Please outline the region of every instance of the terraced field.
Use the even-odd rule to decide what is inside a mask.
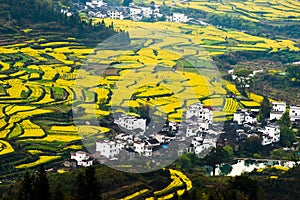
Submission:
[[[102,117],[110,114],[112,106],[114,111],[121,111],[131,113],[137,108],[147,104],[154,110],[156,115],[168,117],[169,120],[180,121],[184,111],[184,107],[201,100],[207,106],[213,106],[215,116],[219,116],[218,120],[225,121],[227,113],[232,114],[240,105],[233,99],[226,99],[227,90],[234,90],[235,94],[240,94],[232,87],[222,81],[210,59],[211,55],[222,54],[230,50],[254,50],[269,51],[270,47],[275,51],[283,49],[298,50],[291,41],[273,40],[249,35],[244,33],[210,27],[191,26],[182,24],[162,22],[158,23],[145,23],[113,20],[115,27],[128,30],[132,39],[132,45],[139,44],[129,49],[123,49],[101,48],[101,44],[95,49],[85,47],[72,38],[66,38],[54,39],[50,37],[25,40],[15,44],[8,42],[0,46],[0,147],[1,163],[11,171],[34,167],[42,163],[55,161],[69,156],[68,152],[82,148],[81,138],[103,138],[104,134],[110,131],[110,127],[100,127],[93,124],[88,124],[92,116]],[[71,105],[73,105],[73,112],[77,113],[86,122],[74,127]],[[226,44],[226,36],[239,42],[233,49]],[[261,98],[253,94],[250,98],[254,100],[248,102],[259,102]],[[250,45],[248,41],[255,41],[255,45]],[[107,20],[108,24],[113,21]]]
[[[283,20],[300,21],[300,2],[296,0],[248,0],[244,1],[238,0],[225,0],[221,1],[217,0],[213,1],[201,0],[193,0],[185,2],[178,0],[174,0],[170,1],[166,0],[159,0],[154,2],[161,5],[164,1],[164,4],[176,7],[188,8],[192,8],[200,10],[205,12],[217,14],[226,14],[240,17],[244,19],[252,21],[269,20]],[[145,3],[145,1],[138,0],[134,0],[134,2],[139,3]],[[147,3],[150,4],[151,0],[148,0]]]
[[[149,189],[145,189],[141,190],[121,199],[122,200],[128,200],[138,198],[143,198],[147,200],[152,200],[156,199],[163,200],[168,199],[172,199],[176,192],[178,196],[182,196],[186,191],[190,191],[192,188],[192,182],[186,175],[181,172],[177,170],[171,169],[169,169],[170,175],[170,177],[172,181],[169,185],[162,189],[157,191],[152,192],[152,195],[149,191]],[[147,197],[150,196],[152,197]]]

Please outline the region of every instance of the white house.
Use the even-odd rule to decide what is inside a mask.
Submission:
[[[174,22],[187,22],[187,16],[186,16],[182,13],[173,13],[172,20]]]
[[[185,14],[181,13],[173,13],[172,20],[174,22],[179,22],[184,23],[188,22],[188,18]]]
[[[193,146],[196,147],[201,146],[203,144],[204,138],[201,136],[196,136],[198,137],[194,137],[192,141]]]
[[[115,136],[116,141],[117,140],[121,140],[129,142],[127,143],[132,143],[133,141],[133,135],[127,134],[125,133],[121,133]]]
[[[173,21],[173,16],[166,16],[166,21],[171,22]]]
[[[233,120],[235,123],[236,121],[238,125],[242,125],[245,120],[245,112],[244,112],[240,110],[236,111],[234,114]]]
[[[194,116],[207,122],[210,124],[211,124],[213,119],[213,115],[212,111],[208,108],[203,107],[203,104],[199,103],[196,103],[189,106],[186,111],[186,119],[190,119]]]
[[[140,154],[144,154],[145,146],[145,142],[141,141],[136,141],[138,142],[134,142],[133,145],[133,150],[139,154],[142,155]]]
[[[130,15],[132,16],[142,14],[143,12],[142,8],[135,6],[131,6],[130,8],[129,6]]]
[[[100,18],[106,18],[107,17],[106,13],[98,12],[96,12],[95,15],[95,17]]]
[[[186,136],[189,137],[193,137],[197,135],[197,134],[200,130],[199,126],[194,125],[190,125],[188,126],[187,127],[186,132]]]
[[[93,8],[97,8],[95,7],[99,8],[105,5],[108,5],[102,1],[104,0],[93,0],[90,2],[86,2],[86,6],[92,7]]]
[[[237,110],[234,114],[233,122],[234,121],[235,123],[236,121],[238,125],[247,124],[253,124],[257,123],[257,118],[255,114],[251,113],[250,113],[246,110]]]
[[[192,137],[196,136],[198,132],[202,132],[206,130],[208,130],[209,126],[210,125],[206,122],[202,121],[198,121],[195,123],[190,123],[187,127],[186,132],[186,136],[188,137]]]
[[[88,166],[92,166],[93,164],[93,160],[90,154],[86,152],[80,151],[78,151],[74,153],[71,153],[71,159],[72,159],[76,160],[77,164],[77,165],[86,167]]]
[[[272,102],[272,109],[270,113],[270,120],[275,120],[273,119],[279,120],[282,116],[285,111],[286,113],[286,103],[284,102]]]
[[[257,119],[256,115],[249,113],[245,116],[245,123],[248,124],[253,124],[257,123]]]
[[[141,7],[143,16],[149,18],[150,18],[153,13],[153,11],[151,7]]]
[[[169,122],[168,125],[172,131],[177,131],[179,127],[179,124],[176,122]]]
[[[272,102],[272,111],[283,112],[287,111],[286,110],[286,103],[284,102]]]
[[[211,148],[216,147],[216,141],[214,139],[210,138],[204,138],[201,143],[201,139],[199,137],[198,141],[199,140],[198,146],[194,147],[194,152],[196,155],[200,154],[206,150],[210,150]]]
[[[290,110],[289,113],[290,119],[292,122],[299,121],[300,121],[300,106],[290,106]]]
[[[120,146],[116,141],[102,140],[100,140],[96,142],[96,152],[97,152],[101,153],[99,154],[106,157],[107,158],[112,158],[119,154],[119,150]]]
[[[133,116],[121,115],[119,119],[115,120],[115,123],[124,128],[128,130],[130,130],[141,129],[144,133],[146,130],[146,119],[139,119]]]
[[[278,126],[266,126],[264,130],[260,131],[262,132],[262,145],[266,145],[279,142],[280,140],[280,127]]]
[[[122,11],[116,10],[111,10],[107,11],[107,16],[108,14],[109,18],[114,19],[118,19],[123,20],[124,19],[124,15]]]

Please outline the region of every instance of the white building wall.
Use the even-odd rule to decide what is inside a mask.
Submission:
[[[249,116],[245,116],[245,123],[253,124],[257,123],[257,118],[252,117],[248,115]]]
[[[286,112],[286,103],[284,102],[272,102],[272,111],[279,112]]]
[[[237,113],[234,113],[234,116],[233,121],[238,123],[238,125],[242,125],[245,119],[245,114],[241,112]]]
[[[131,16],[134,15],[142,14],[143,10],[140,8],[134,7],[130,7],[129,10],[130,10],[130,14]]]
[[[112,141],[98,141],[100,142],[96,142],[96,151],[100,153],[100,155],[107,157],[105,158],[110,158],[115,157],[118,153],[119,155],[119,150],[116,142]]]
[[[284,112],[271,112],[270,115],[270,120],[274,120],[274,119],[278,120],[282,117],[283,113]]]
[[[300,106],[290,106],[290,108],[289,115],[292,122],[297,121],[295,120],[299,120],[300,122]]]
[[[188,107],[186,111],[186,119],[189,119],[193,117],[194,116],[201,119],[206,120],[210,123],[212,123],[213,117],[212,111],[207,108],[203,108],[203,104],[199,103],[197,103]]]
[[[266,126],[263,132],[262,143],[262,145],[267,145],[272,143],[276,143],[280,141],[280,128],[277,126],[274,127]]]
[[[71,155],[71,159],[73,159],[77,161],[78,162],[83,161],[81,160],[85,160],[89,158],[89,154],[85,152],[79,151],[77,152],[76,152]]]
[[[184,23],[188,21],[188,17],[182,13],[173,13],[173,20],[172,18],[173,22],[180,22]]]

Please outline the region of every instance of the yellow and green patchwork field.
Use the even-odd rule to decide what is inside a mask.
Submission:
[[[236,31],[226,30],[208,26],[204,27],[200,26],[166,22],[150,23],[123,21],[106,19],[106,23],[114,22],[116,28],[128,30],[133,41],[139,44],[138,48],[113,50],[115,49],[88,48],[81,45],[74,39],[51,40],[40,38],[23,41],[18,44],[4,44],[0,48],[0,155],[7,159],[10,155],[15,156],[21,148],[25,148],[26,154],[24,158],[16,158],[13,164],[19,168],[33,167],[43,163],[60,159],[57,154],[82,148],[81,139],[92,137],[97,139],[102,137],[111,130],[107,127],[98,127],[85,124],[75,127],[73,122],[71,108],[73,103],[74,112],[80,113],[80,118],[87,122],[95,116],[101,118],[112,113],[109,107],[115,107],[116,111],[122,111],[132,114],[139,106],[148,105],[155,110],[155,114],[168,117],[171,121],[180,121],[186,107],[196,102],[202,101],[207,106],[213,106],[216,121],[224,121],[240,107],[257,107],[263,98],[251,92],[249,99],[243,97],[244,101],[225,97],[230,92],[240,97],[240,93],[235,86],[221,79],[212,61],[211,56],[234,50],[242,51],[246,50],[257,51],[279,51],[284,49],[299,50],[292,41],[270,39],[254,36]],[[231,47],[226,42],[226,37],[236,41],[238,45]]]
[[[171,1],[167,0],[158,0],[154,2],[157,4],[163,4],[163,2],[167,5],[175,7],[186,8],[191,8],[200,10],[205,12],[217,14],[226,14],[240,17],[244,19],[252,21],[269,20],[285,20],[287,19],[295,21],[300,21],[300,2],[296,0],[247,0],[243,1],[233,0],[225,0],[221,1],[215,0],[216,1],[198,0],[193,0],[186,2],[179,0],[175,0]],[[139,3],[146,3],[150,4],[151,0],[144,1],[140,0],[134,0],[134,2]]]
[[[169,185],[162,189],[157,191],[154,191],[152,195],[156,197],[150,197],[144,199],[149,200],[153,200],[157,198],[157,199],[161,200],[168,199],[172,199],[174,195],[174,189],[178,196],[182,196],[183,195],[185,191],[190,191],[192,188],[192,181],[183,173],[177,170],[172,169],[168,169],[170,173],[170,178],[172,181]],[[128,200],[136,198],[141,196],[142,195],[146,194],[149,196],[149,189],[143,189],[141,190],[136,192],[128,196],[121,198],[121,200]]]

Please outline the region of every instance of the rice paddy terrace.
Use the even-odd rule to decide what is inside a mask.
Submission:
[[[89,125],[74,126],[71,105],[75,105],[75,109],[81,108],[81,116],[88,120],[91,115],[102,117],[111,114],[111,105],[118,105],[121,110],[125,107],[135,108],[147,104],[155,108],[156,112],[167,117],[171,120],[180,121],[183,111],[182,106],[201,100],[205,105],[214,107],[214,117],[216,121],[223,121],[240,107],[258,107],[262,97],[252,94],[248,97],[242,97],[233,84],[222,81],[217,73],[213,73],[215,69],[209,57],[235,50],[264,51],[278,51],[289,48],[290,51],[298,51],[293,42],[288,40],[274,40],[253,36],[240,32],[216,28],[209,26],[204,27],[162,22],[158,23],[149,23],[122,21],[114,20],[115,26],[129,31],[131,37],[139,40],[143,47],[133,50],[119,51],[104,50],[100,48],[87,48],[74,38],[62,37],[54,39],[50,37],[37,37],[29,39],[22,37],[17,44],[10,40],[1,40],[0,55],[0,141],[1,173],[13,174],[26,168],[31,168],[43,163],[53,163],[69,156],[69,152],[83,148],[81,141],[82,137],[90,137],[103,138],[104,134],[111,131],[107,125],[102,127]],[[227,44],[228,37],[238,43],[234,47]],[[237,96],[236,98],[225,98],[229,91]],[[199,62],[193,63],[195,56]],[[200,46],[201,50],[191,47]],[[90,71],[88,65],[93,67]]]
[[[186,2],[178,0],[158,0],[154,3],[161,4],[165,3],[165,5],[181,8],[191,8],[200,10],[208,13],[219,14],[225,14],[233,16],[237,16],[246,20],[253,21],[255,22],[268,20],[269,21],[293,21],[295,22],[300,20],[300,2],[296,0],[213,0],[209,1],[205,0],[193,0]],[[134,2],[139,3],[146,3],[150,4],[151,0],[145,1],[138,0],[134,0]]]

